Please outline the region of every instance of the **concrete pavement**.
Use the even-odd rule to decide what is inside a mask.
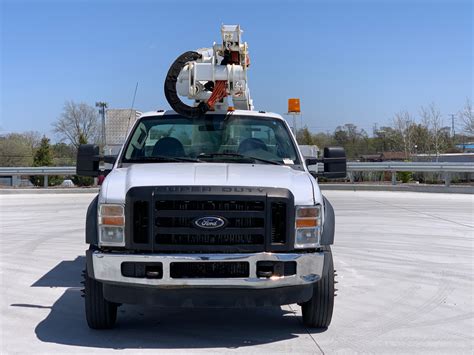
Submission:
[[[219,353],[228,352],[251,353],[419,353],[472,353],[474,349],[474,196],[468,195],[432,194],[404,192],[324,191],[335,207],[337,220],[336,243],[333,249],[339,284],[332,325],[327,331],[305,329],[301,324],[300,309],[296,304],[279,308],[241,310],[167,309],[124,306],[120,308],[117,328],[110,331],[91,331],[84,320],[83,300],[80,296],[80,275],[84,262],[84,214],[93,194],[64,194],[0,195],[0,273],[1,353],[98,353],[119,350],[123,353]]]

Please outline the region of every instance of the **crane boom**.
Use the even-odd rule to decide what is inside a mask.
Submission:
[[[237,109],[246,110],[253,110],[253,104],[248,86],[247,73],[250,63],[247,43],[241,41],[242,30],[239,25],[222,25],[221,30],[222,40],[220,44],[214,43],[212,48],[203,48],[196,51],[186,52],[177,58],[168,71],[164,86],[166,98],[171,106],[176,112],[189,117],[198,117],[204,115],[208,110],[226,111],[228,107],[227,97],[231,97],[233,106]],[[183,96],[194,101],[194,106],[189,106],[182,102],[179,96]]]

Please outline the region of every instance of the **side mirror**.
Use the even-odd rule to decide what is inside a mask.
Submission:
[[[322,176],[329,178],[345,178],[347,174],[346,154],[344,148],[340,147],[324,147],[324,153],[322,161],[324,164],[324,172]]]
[[[80,176],[86,176],[97,177],[99,174],[99,165],[100,159],[99,150],[99,146],[90,144],[83,144],[78,147],[76,170],[76,174]]]
[[[105,155],[103,158],[104,163],[113,164],[111,165],[115,164],[116,159],[117,161],[117,156],[115,155]]]
[[[325,147],[324,150],[324,154],[322,159],[312,158],[314,157],[306,158],[305,161],[306,165],[314,177],[337,178],[345,178],[347,173],[346,162],[346,157],[344,149],[341,147]],[[324,172],[318,172],[317,163],[324,163]],[[310,166],[317,166],[311,170]]]
[[[312,157],[311,158],[307,158],[306,157],[305,162],[307,166],[317,165],[319,161],[317,158],[312,158]]]

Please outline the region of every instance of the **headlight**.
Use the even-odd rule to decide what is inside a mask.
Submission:
[[[99,226],[99,245],[110,246],[125,246],[124,229],[125,219],[124,212],[124,208],[122,205],[110,204],[103,204],[99,206],[98,222]]]
[[[320,204],[315,206],[297,206],[295,220],[295,248],[313,248],[319,246],[319,242],[321,230],[321,208]]]

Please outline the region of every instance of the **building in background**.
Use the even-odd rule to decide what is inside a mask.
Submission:
[[[117,155],[125,141],[127,135],[129,131],[133,126],[138,117],[140,116],[141,112],[133,109],[109,109],[106,111],[105,130],[105,140],[104,155]]]
[[[474,153],[474,142],[468,142],[470,143],[456,144],[456,148],[460,149],[462,152],[469,153]]]

